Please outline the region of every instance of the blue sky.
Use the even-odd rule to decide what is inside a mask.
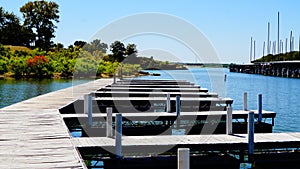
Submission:
[[[300,27],[299,11],[300,1],[296,0],[250,0],[213,0],[207,1],[201,0],[197,1],[161,0],[154,0],[150,1],[142,0],[112,0],[108,1],[96,0],[78,1],[80,0],[53,0],[60,5],[60,21],[57,26],[55,42],[63,43],[66,47],[78,40],[90,41],[97,32],[109,24],[122,18],[136,14],[151,12],[167,14],[181,19],[195,26],[208,39],[215,49],[218,55],[220,62],[231,63],[245,63],[249,62],[250,39],[251,35],[256,42],[256,58],[261,57],[263,42],[267,40],[267,22],[271,23],[271,41],[277,40],[277,13],[279,10],[281,19],[280,30],[280,35],[281,39],[287,38],[292,30],[295,37],[295,50],[298,50],[299,43]],[[136,43],[139,51],[148,51],[143,53],[151,54],[151,49],[158,49],[165,52],[180,57],[182,61],[199,61],[190,50],[175,42],[172,43],[170,39],[147,36],[129,39],[124,43]],[[5,10],[13,12],[21,17],[19,8],[29,0],[1,0],[0,4]],[[168,58],[164,60],[173,60]]]

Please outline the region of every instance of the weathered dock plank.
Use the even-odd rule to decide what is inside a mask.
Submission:
[[[103,100],[107,101],[108,100],[122,101],[131,100],[140,100],[157,101],[165,101],[166,99],[166,97],[98,97],[93,100],[95,100],[99,101]],[[222,103],[225,102],[232,103],[233,101],[233,99],[229,98],[208,98],[190,97],[183,97],[182,96],[181,101],[201,101],[218,102]],[[177,98],[173,97],[169,99],[172,101],[175,101],[176,99]]]
[[[195,93],[187,92],[176,92],[178,91],[172,92],[164,92],[158,91],[146,92],[128,91],[98,91],[94,93],[93,94],[97,97],[148,97],[150,96],[155,97],[153,96],[162,97],[166,97],[167,94],[170,94],[170,97],[174,97],[178,95],[182,97],[218,97],[218,95],[217,93],[205,92],[199,92]]]
[[[144,87],[150,88],[148,87],[155,88],[202,88],[198,85],[191,85],[193,84],[185,85],[181,85],[165,84],[143,84],[145,85],[141,84],[131,84],[133,85],[129,84],[113,84],[111,85],[106,86],[109,87],[118,87],[135,88],[146,88]]]
[[[84,94],[89,93],[107,85],[112,83],[112,79],[101,80],[103,79],[72,87],[36,97],[4,108],[0,110],[0,168],[33,168],[37,169],[52,168],[85,168],[85,165],[71,141],[71,136],[59,112],[59,108],[73,101],[83,97]]]
[[[181,92],[208,92],[208,89],[204,88],[152,88],[146,87],[148,88],[136,87],[129,88],[127,87],[106,87],[99,90],[100,91],[139,91],[144,92],[144,91],[148,92],[151,91],[155,91],[172,92],[176,92],[174,91]]]
[[[125,80],[120,80],[116,83],[119,84],[129,85],[140,84],[146,84],[150,85],[155,84],[153,85],[159,84],[176,85],[193,85],[195,84],[185,80],[158,80],[160,79],[154,80],[145,80],[129,79],[130,80],[123,79]]]
[[[194,150],[202,150],[209,149],[210,151],[219,150],[238,150],[242,149],[247,150],[248,139],[246,134],[224,135],[226,134],[217,134],[213,135],[176,135],[168,136],[170,135],[148,136],[122,136],[122,145],[124,149],[135,151],[148,147],[147,151],[152,151],[150,147],[155,147],[154,151],[160,148],[173,147],[183,147],[190,148]],[[255,146],[262,148],[279,148],[297,145],[299,146],[300,142],[300,132],[296,133],[256,133],[254,138],[255,142]],[[76,147],[89,147],[109,149],[113,150],[114,146],[114,138],[100,137],[84,137],[82,138],[73,138],[72,141]],[[143,153],[152,153],[150,152],[146,152],[146,149],[143,149]]]
[[[123,118],[145,120],[150,119],[152,120],[159,117],[175,117],[178,115],[174,112],[170,113],[164,112],[147,112],[145,113],[141,112],[139,113],[126,113],[122,114]],[[181,112],[180,116],[184,119],[184,118],[188,118],[189,116],[193,117],[202,116],[223,116],[227,114],[227,111],[204,111],[200,112]],[[233,113],[233,118],[247,118],[249,111],[237,110],[233,110],[232,115]],[[62,114],[63,119],[64,118],[86,118],[89,116],[86,114]],[[275,112],[263,110],[262,112],[263,118],[275,118],[276,114]],[[105,118],[107,114],[103,113],[95,113],[94,112],[93,117],[101,117]],[[259,115],[257,110],[252,110],[250,111],[254,111],[255,115]],[[116,113],[113,113],[113,117],[115,117]]]

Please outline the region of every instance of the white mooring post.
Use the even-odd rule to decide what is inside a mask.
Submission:
[[[118,113],[117,115],[116,113],[115,128],[115,140],[116,156],[118,158],[122,158],[122,114]]]
[[[171,112],[171,104],[170,97],[170,93],[167,93],[166,97],[167,95],[166,106],[166,112],[169,113]]]
[[[91,128],[92,126],[93,121],[93,117],[92,112],[93,114],[92,105],[92,96],[90,93],[88,96],[88,123]]]
[[[252,111],[250,111],[248,115],[248,132],[247,130],[248,134],[248,156],[249,162],[251,162],[253,158],[254,150],[254,112]]]
[[[113,78],[113,84],[116,84],[116,73],[114,71]]]
[[[91,94],[85,94],[84,97],[84,114],[88,114],[88,125],[91,126],[92,126],[92,98]]]
[[[262,120],[262,94],[258,94],[258,106],[257,104],[258,108],[258,122],[261,122]]]
[[[244,92],[243,95],[243,110],[246,111],[247,111],[247,92]]]
[[[120,72],[119,70],[120,76],[120,80],[123,80],[123,76],[122,67],[123,66],[121,62],[120,68]]]
[[[176,97],[176,112],[177,116],[176,123],[177,128],[180,128],[180,122],[181,124],[180,119],[181,105],[180,97],[178,94]]]
[[[177,160],[178,166],[177,164],[178,168],[179,169],[189,169],[190,167],[190,149],[188,148],[178,148],[178,152],[177,154],[178,158]]]
[[[233,134],[232,129],[232,107],[228,106],[227,109],[227,114],[226,118],[227,116],[226,123],[226,134],[229,135]]]
[[[106,136],[110,138],[114,137],[113,136],[112,120],[112,109],[111,107],[107,107],[106,110],[107,114],[106,123]]]
[[[84,97],[84,114],[88,114],[88,104],[89,94],[85,94]]]

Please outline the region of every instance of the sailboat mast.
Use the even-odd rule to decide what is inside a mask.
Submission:
[[[263,58],[265,54],[265,40],[263,43]]]
[[[251,36],[250,49],[250,54],[249,59],[250,57],[250,64],[252,60],[252,50],[253,38]]]
[[[278,11],[278,26],[277,39],[277,54],[280,53],[280,45],[279,41],[280,37],[280,14]]]
[[[254,52],[253,50],[254,55],[254,59],[253,59],[254,61],[256,57],[255,54],[256,56],[255,49],[256,51],[255,46],[255,39],[254,41]]]
[[[270,54],[270,22],[268,22],[268,34],[267,45],[268,43],[267,50],[267,54]]]

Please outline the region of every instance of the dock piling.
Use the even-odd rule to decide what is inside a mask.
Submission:
[[[116,113],[115,128],[115,140],[116,156],[118,158],[122,158],[122,115],[123,114],[119,113],[117,115]]]
[[[254,151],[254,112],[252,111],[250,111],[248,115],[248,158],[249,162],[252,162]]]
[[[93,113],[92,106],[92,96],[90,93],[88,96],[88,123],[91,128],[93,122],[93,118],[92,111]]]
[[[91,94],[85,94],[84,97],[84,114],[88,114],[88,125],[91,126],[92,126],[92,98]]]
[[[106,136],[110,138],[114,137],[113,136],[112,120],[112,109],[111,107],[107,107],[106,110],[107,114],[106,123]]]
[[[119,76],[120,80],[123,80],[123,74],[122,70],[123,72],[122,68],[123,66],[121,62],[119,73],[120,78]]]
[[[261,122],[262,120],[262,94],[258,94],[258,122]]]
[[[177,128],[181,127],[180,126],[180,119],[181,105],[180,97],[178,94],[176,97],[176,112],[177,116],[176,123]]]
[[[226,134],[229,135],[233,134],[232,129],[232,107],[228,106],[227,109],[227,114],[226,118],[227,116],[226,123]]]
[[[177,158],[178,165],[178,169],[189,169],[190,167],[190,149],[188,148],[178,148],[177,152],[178,151],[177,155],[178,153],[178,160]]]
[[[170,97],[170,93],[167,93],[166,107],[166,112],[170,113],[171,111],[171,106]]]
[[[89,96],[90,95],[86,94],[84,96],[84,114],[88,114],[88,102]]]
[[[246,111],[247,111],[247,92],[244,92],[243,95],[243,110]]]
[[[113,84],[116,84],[116,73],[114,71],[113,78]]]

